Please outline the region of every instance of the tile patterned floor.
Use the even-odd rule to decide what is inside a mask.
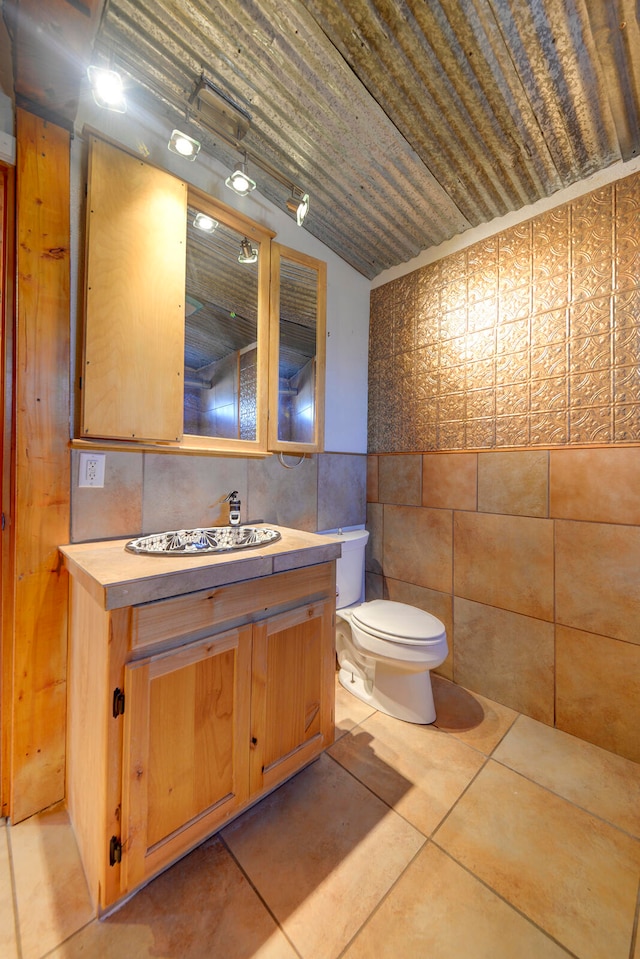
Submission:
[[[54,809],[0,832],[0,957],[8,959],[352,959],[640,959],[640,766],[551,728],[434,676],[437,724],[426,728],[391,720],[337,688],[336,741],[328,753],[146,887],[116,913],[102,921],[94,919],[72,834],[64,809]]]

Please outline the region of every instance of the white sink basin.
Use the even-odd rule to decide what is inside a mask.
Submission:
[[[225,552],[257,547],[268,545],[280,539],[281,535],[277,530],[267,527],[244,526],[226,526],[162,532],[139,537],[127,543],[125,549],[136,554],[167,555],[192,555]]]

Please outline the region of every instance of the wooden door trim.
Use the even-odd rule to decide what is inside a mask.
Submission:
[[[0,544],[0,671],[1,675],[0,694],[0,815],[7,817],[9,812],[12,724],[13,628],[13,553],[12,542],[14,505],[12,479],[14,443],[13,416],[13,381],[15,318],[14,308],[15,298],[15,169],[0,163],[0,336],[2,363],[0,374],[0,405],[2,426],[1,475],[3,528]]]

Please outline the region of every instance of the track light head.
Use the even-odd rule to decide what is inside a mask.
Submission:
[[[232,173],[226,178],[225,182],[226,186],[233,190],[238,196],[245,196],[256,188],[256,182],[247,175],[246,168],[246,157],[245,160],[239,162]]]

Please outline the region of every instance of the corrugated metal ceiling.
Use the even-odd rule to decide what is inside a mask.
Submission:
[[[251,126],[239,146],[311,194],[311,209],[304,227],[369,279],[466,229],[525,206],[640,150],[640,30],[638,0],[345,0],[109,0],[96,41],[94,62],[103,57],[124,68],[139,86],[144,105],[183,125],[189,98],[201,73],[251,116]],[[278,178],[256,169],[259,191],[282,206],[290,193]],[[203,147],[231,166],[240,155],[230,144],[200,130]]]

